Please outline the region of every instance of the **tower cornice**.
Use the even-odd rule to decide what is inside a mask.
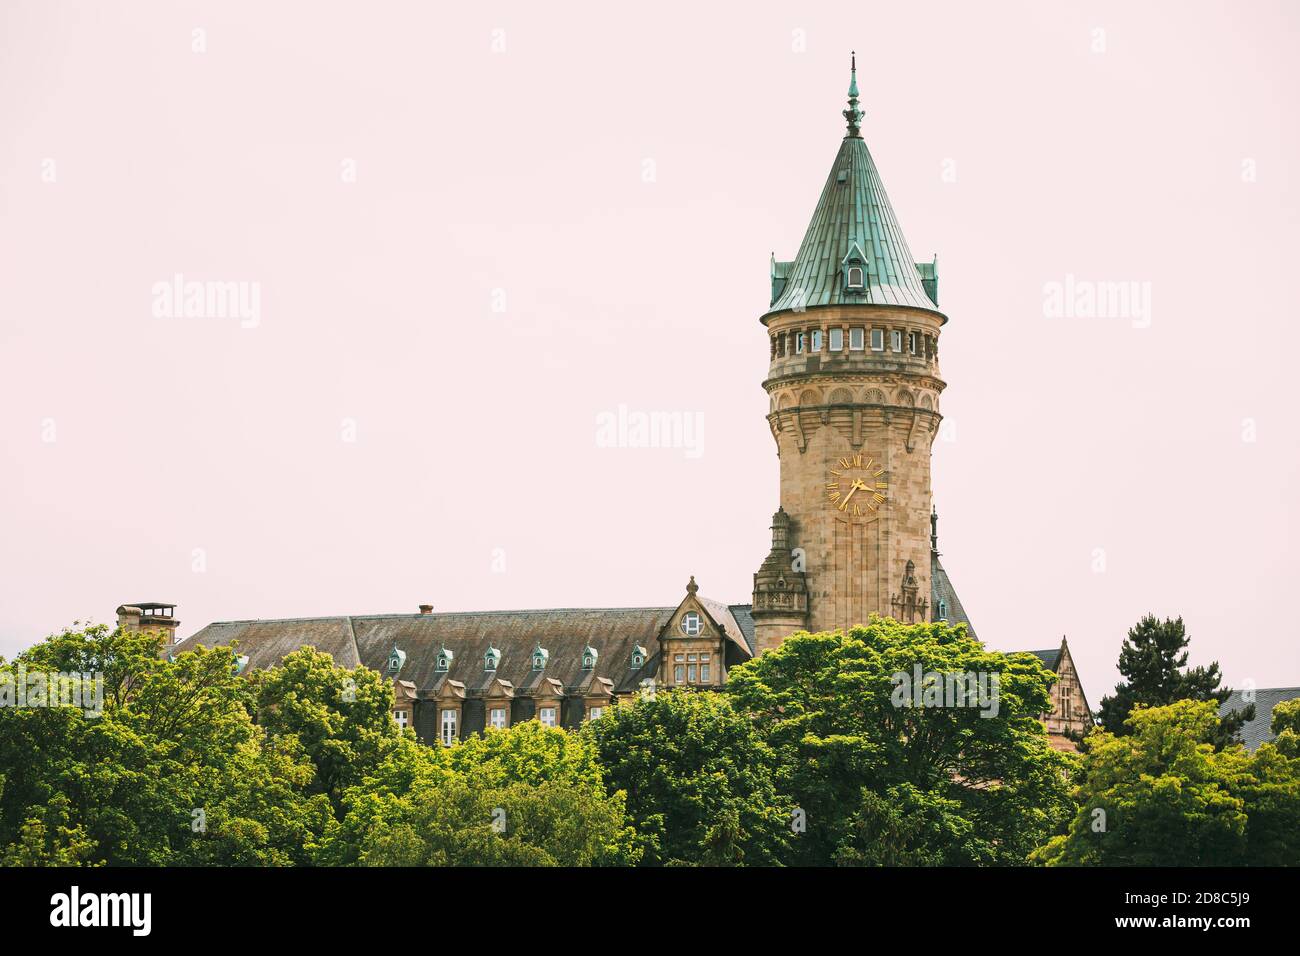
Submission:
[[[769,393],[774,389],[807,383],[822,386],[838,384],[851,385],[875,384],[890,386],[904,385],[929,388],[938,393],[946,389],[947,383],[942,379],[927,373],[910,373],[897,371],[845,370],[836,369],[832,371],[801,372],[771,377],[763,381],[763,386]]]
[[[940,319],[937,324],[941,327],[949,321],[948,315],[938,309],[885,303],[834,303],[823,305],[810,305],[803,308],[790,308],[772,309],[762,314],[759,319],[760,323],[766,327],[771,327],[772,320],[781,317],[818,316],[818,320],[823,316],[832,318],[842,316],[848,319],[866,322],[881,315],[896,314],[910,314]]]

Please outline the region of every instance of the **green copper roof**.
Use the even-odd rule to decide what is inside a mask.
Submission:
[[[907,245],[870,154],[858,131],[862,113],[857,107],[856,69],[853,70],[848,110],[844,111],[849,130],[842,142],[797,255],[793,263],[773,260],[771,312],[827,305],[850,304],[908,306],[937,311],[937,271],[932,263],[923,264],[928,281],[924,281]],[[849,286],[849,267],[859,265],[866,271],[860,289]]]

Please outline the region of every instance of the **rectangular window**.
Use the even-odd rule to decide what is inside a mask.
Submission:
[[[696,683],[697,665],[695,664],[688,664],[688,683]]]
[[[843,350],[843,330],[840,328],[831,328],[829,331],[829,349],[832,351],[839,351]]]
[[[693,653],[687,655],[688,662],[695,662],[697,659],[697,655]]]
[[[490,712],[490,726],[498,729],[506,727],[506,712],[505,708],[493,708]]]
[[[457,711],[449,709],[443,709],[441,717],[441,741],[444,746],[451,746],[457,740]]]
[[[407,710],[393,710],[393,716],[400,728],[405,729],[409,726],[409,718]]]
[[[597,720],[603,716],[604,708],[599,706],[594,706],[589,708],[589,712],[588,715],[590,720]]]
[[[863,328],[850,328],[850,350],[864,350],[865,337]]]
[[[701,663],[700,668],[700,679],[701,683],[710,683],[710,665],[707,663]]]
[[[908,337],[908,349],[911,355],[917,355],[919,344],[919,333],[915,332],[909,332]]]
[[[883,351],[885,346],[884,343],[884,330],[879,328],[873,328],[871,331],[871,348],[875,351]]]
[[[901,330],[891,330],[891,347],[893,352],[902,352],[902,334]]]
[[[545,726],[554,727],[556,724],[556,707],[542,707],[539,711],[539,722]]]
[[[803,353],[805,346],[805,332],[797,332],[795,337],[796,349],[795,348],[797,354]]]
[[[816,352],[822,351],[823,343],[823,332],[819,329],[817,330],[813,330],[811,334],[811,351]]]
[[[678,684],[683,683],[684,675],[684,667],[680,664],[676,664],[674,670],[674,682]]]

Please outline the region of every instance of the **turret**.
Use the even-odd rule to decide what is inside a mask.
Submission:
[[[778,645],[786,636],[807,627],[809,598],[802,554],[793,550],[790,545],[790,520],[783,508],[773,515],[771,527],[772,545],[769,554],[755,574],[751,613],[754,619],[756,650],[760,653]]]

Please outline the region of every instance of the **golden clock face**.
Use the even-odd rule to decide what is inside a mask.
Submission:
[[[847,517],[868,520],[875,518],[887,499],[888,487],[884,466],[868,456],[856,453],[839,459],[828,471],[825,488],[827,498],[832,507]]]

